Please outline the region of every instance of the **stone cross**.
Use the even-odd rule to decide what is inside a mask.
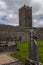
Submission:
[[[34,30],[30,30],[30,39],[29,50],[29,59],[36,61],[38,61],[38,57],[37,48],[37,44],[36,40],[37,40],[36,34]]]

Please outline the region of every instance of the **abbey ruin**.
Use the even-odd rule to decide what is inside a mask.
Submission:
[[[19,9],[19,26],[4,25],[3,24],[1,25],[0,23],[0,41],[9,40],[7,41],[11,40],[10,41],[15,39],[16,37],[19,42],[20,38],[22,42],[23,41],[29,40],[30,29],[31,29],[35,30],[37,34],[39,39],[43,40],[43,28],[40,28],[32,27],[32,7],[30,7],[25,5]]]

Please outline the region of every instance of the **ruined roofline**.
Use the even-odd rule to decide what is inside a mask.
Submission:
[[[27,27],[18,26],[14,26],[4,25],[0,25],[0,33],[3,32],[3,33],[8,31],[11,32],[15,31],[13,32],[18,31],[19,32],[20,31],[27,32],[31,29]]]
[[[28,28],[29,30],[30,27],[19,26],[9,25],[4,24],[0,24],[0,27],[9,27],[20,28],[25,28],[23,29]]]
[[[17,26],[5,25],[0,25],[0,31],[3,30],[1,31],[5,30],[6,32],[6,28],[8,30],[12,30],[10,29],[15,30],[21,30],[19,29],[23,30],[22,29],[26,31],[30,30],[30,28],[28,27]],[[43,30],[43,28],[32,27],[31,29],[42,30]]]
[[[43,30],[43,28],[41,27],[32,27],[32,29],[38,29]]]

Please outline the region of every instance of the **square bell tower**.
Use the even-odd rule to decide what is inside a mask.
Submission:
[[[19,25],[23,27],[32,27],[32,7],[30,7],[25,5],[19,9]]]

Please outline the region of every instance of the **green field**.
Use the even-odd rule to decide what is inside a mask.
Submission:
[[[26,58],[28,58],[28,46],[29,42],[27,40],[26,42],[18,43],[18,47],[20,50],[13,53],[10,55],[18,59],[23,62],[25,62]],[[38,53],[39,61],[43,63],[43,41],[39,40],[37,41],[38,47]]]

